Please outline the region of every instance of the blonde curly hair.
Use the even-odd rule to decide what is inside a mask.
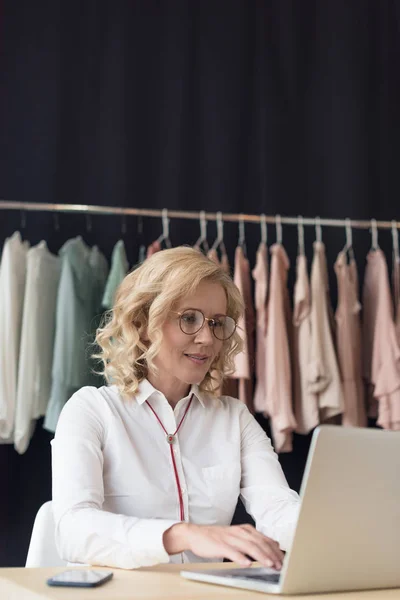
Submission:
[[[206,281],[219,284],[224,288],[227,299],[227,314],[237,322],[244,310],[243,302],[239,291],[228,274],[211,260],[193,248],[181,246],[156,253],[139,267],[125,277],[117,291],[113,309],[107,313],[105,324],[97,330],[96,341],[101,350],[96,356],[104,364],[102,373],[108,382],[116,385],[124,398],[131,397],[137,393],[140,382],[147,377],[149,369],[156,373],[156,368],[153,361],[159,350],[162,339],[162,328],[171,311],[184,296],[194,293],[201,282]],[[222,350],[213,362],[199,388],[214,395],[220,388],[224,377],[233,372],[233,359],[242,349],[242,340],[236,330],[232,337],[223,343]]]

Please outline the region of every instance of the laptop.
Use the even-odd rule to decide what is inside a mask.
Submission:
[[[263,592],[289,595],[294,594],[332,592],[400,587],[400,432],[384,431],[377,429],[346,428],[338,426],[321,426],[314,431],[300,493],[301,505],[299,516],[291,547],[285,556],[281,572],[260,567],[181,571],[181,575],[187,579]]]

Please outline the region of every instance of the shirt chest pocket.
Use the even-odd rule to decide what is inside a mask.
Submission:
[[[206,485],[207,493],[213,506],[230,513],[233,512],[236,506],[240,491],[241,469],[240,463],[230,463],[226,464],[220,464],[207,467],[203,467],[202,472]]]

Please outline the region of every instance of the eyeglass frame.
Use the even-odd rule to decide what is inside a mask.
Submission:
[[[179,316],[179,326],[182,332],[186,335],[195,335],[200,332],[206,323],[215,322],[215,318],[209,318],[205,316],[203,312],[199,309],[195,308],[188,308],[183,311],[179,312],[180,311],[171,311]],[[203,322],[200,328],[196,331],[192,333],[188,333],[183,331],[181,323],[181,316],[188,311],[195,311],[201,313],[203,316]],[[237,322],[233,318],[228,315],[223,314],[219,314],[215,317],[227,317],[231,319],[235,323],[235,327],[232,333],[229,337],[222,339],[218,338],[216,335],[213,327],[210,328],[216,340],[224,342],[229,340],[234,334],[237,328]]]

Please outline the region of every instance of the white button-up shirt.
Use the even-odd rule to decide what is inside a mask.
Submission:
[[[193,401],[176,438],[173,449],[183,497],[185,520],[191,523],[209,525],[230,525],[239,496],[261,532],[278,541],[282,549],[287,549],[292,539],[299,509],[299,495],[290,490],[269,439],[245,406],[239,400],[228,397],[214,398],[192,386],[190,394],[178,402],[173,410],[164,395],[145,380],[140,385],[138,394],[130,400],[123,400],[115,386],[97,388],[85,387],[72,396],[63,409],[52,445],[53,479],[53,506],[56,525],[56,542],[61,557],[68,561],[127,568],[146,566],[164,562],[195,562],[206,560],[188,552],[170,557],[163,546],[163,533],[180,520],[179,499],[170,448],[164,431],[146,401],[153,407],[168,433],[174,434],[193,393]]]

